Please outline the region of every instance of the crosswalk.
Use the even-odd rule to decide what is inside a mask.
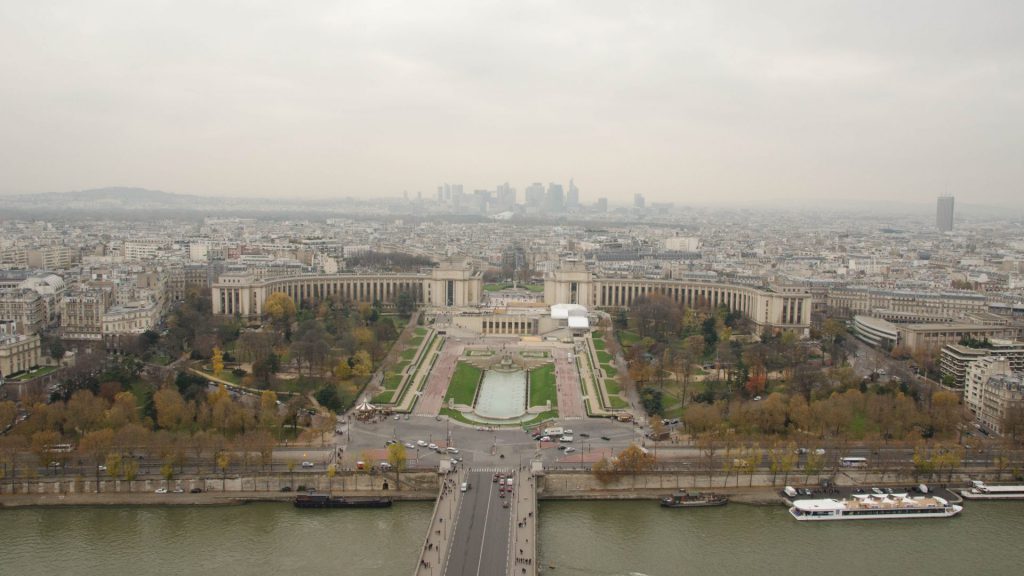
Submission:
[[[507,467],[473,467],[469,470],[472,472],[495,473],[508,473],[513,471],[513,468]]]

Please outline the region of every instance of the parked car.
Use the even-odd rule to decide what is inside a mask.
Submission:
[[[430,449],[433,450],[437,450],[438,446],[434,443],[430,443],[426,446]]]
[[[197,487],[193,487],[190,491],[190,493],[196,494],[197,493],[202,493],[202,488]],[[290,491],[290,487],[286,487],[284,488],[289,488]]]
[[[311,468],[315,467],[315,464],[311,461],[304,461],[301,463],[301,467],[306,468]]]
[[[157,494],[167,494],[167,492],[168,492],[166,488],[159,488],[155,490],[156,495]]]
[[[548,436],[542,436],[539,440],[542,442],[550,442],[551,440],[552,439]]]
[[[409,449],[414,449],[415,447],[416,446],[412,443],[408,442],[404,444],[405,447]]]
[[[419,440],[416,443],[417,446],[422,447],[427,447],[428,445],[427,441]]]

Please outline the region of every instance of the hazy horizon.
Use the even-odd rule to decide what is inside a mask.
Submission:
[[[584,204],[601,197],[625,204],[639,191],[651,202],[703,205],[852,202],[934,205],[937,195],[954,195],[958,205],[1023,207],[1024,40],[1018,32],[1024,6],[1017,3],[909,2],[641,3],[596,2],[306,3],[290,9],[274,2],[181,2],[156,4],[102,0],[94,2],[17,3],[0,6],[0,70],[6,80],[0,88],[0,195],[130,186],[201,196],[307,198],[433,196],[442,182],[463,184],[467,192],[509,181],[521,195],[530,182],[577,182]]]

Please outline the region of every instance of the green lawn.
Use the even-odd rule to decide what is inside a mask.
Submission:
[[[544,406],[550,400],[552,408],[557,406],[557,395],[556,378],[553,364],[546,364],[530,371],[530,406]]]
[[[594,337],[593,341],[595,349],[599,352],[603,351],[607,348],[604,340],[599,338]]]
[[[229,368],[226,368],[221,371],[220,375],[215,377],[235,385],[241,385],[241,381],[244,376],[242,377],[235,376]],[[203,366],[202,371],[206,376],[214,377],[212,370],[208,366]]]
[[[514,287],[513,284],[509,282],[503,283],[490,283],[484,284],[483,289],[485,291],[492,292]],[[528,291],[538,293],[544,291],[544,284],[520,284],[517,286]]]
[[[605,372],[607,376],[613,378],[617,376],[617,369],[609,364],[601,364],[601,367]]]
[[[416,355],[417,349],[416,347],[410,347],[402,352],[400,356],[404,362],[408,365]]]
[[[414,335],[417,337],[421,337],[426,336],[427,332],[426,328],[419,327],[414,329]]]
[[[613,358],[611,354],[605,351],[597,351],[597,356],[599,363],[603,364],[607,364],[611,362]]]
[[[617,396],[610,396],[609,400],[612,409],[624,409],[629,407],[628,403],[620,397],[616,395]]]
[[[8,379],[11,381],[25,381],[40,377],[53,372],[59,369],[59,367],[45,366],[37,369],[33,372],[25,372],[18,376]]]
[[[627,330],[621,330],[617,332],[620,343],[625,347],[631,346],[637,343],[641,340],[640,336],[634,332]]]
[[[605,379],[604,384],[608,394],[611,395],[615,395],[620,393],[620,387],[617,381],[613,379]]]
[[[408,342],[408,346],[414,349],[418,347],[422,342],[425,336],[418,335],[411,338]]]
[[[663,411],[662,416],[664,418],[672,419],[673,418],[681,418],[684,412],[682,406],[678,406]]]
[[[397,389],[400,385],[402,381],[402,374],[391,374],[385,378],[383,385],[386,390],[393,390]]]
[[[481,377],[481,370],[467,363],[459,362],[453,375],[445,397],[446,403],[451,397],[456,404],[472,405]]]
[[[390,391],[385,391],[378,394],[371,399],[373,403],[381,404],[390,403],[392,399],[394,392],[389,390]]]

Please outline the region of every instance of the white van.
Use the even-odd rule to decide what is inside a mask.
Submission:
[[[560,436],[564,433],[564,429],[561,427],[552,427],[543,429],[543,433],[545,436],[549,436],[553,437],[556,436]]]

